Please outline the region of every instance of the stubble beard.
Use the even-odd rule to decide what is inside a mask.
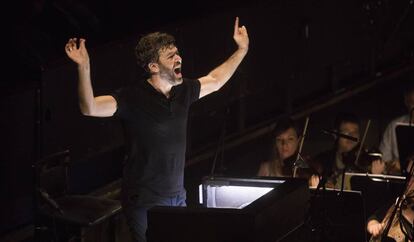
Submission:
[[[172,85],[177,85],[182,83],[183,79],[182,77],[176,77],[174,70],[171,70],[167,68],[161,64],[160,66],[159,64],[160,70],[160,77],[164,80],[165,80]]]

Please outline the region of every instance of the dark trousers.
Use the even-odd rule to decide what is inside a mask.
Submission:
[[[123,200],[123,211],[132,236],[134,242],[146,242],[147,218],[147,213],[149,209],[155,206],[179,206],[184,207],[186,206],[185,199],[185,195],[178,195],[174,197],[159,198],[159,197],[149,204],[142,205],[137,201],[139,196],[131,196]]]

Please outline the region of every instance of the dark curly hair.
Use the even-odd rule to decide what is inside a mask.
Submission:
[[[137,64],[143,68],[147,73],[151,73],[148,67],[148,63],[157,62],[159,58],[159,50],[170,47],[171,46],[175,46],[175,38],[167,33],[155,32],[146,35],[141,38],[135,48],[135,52],[137,60]]]

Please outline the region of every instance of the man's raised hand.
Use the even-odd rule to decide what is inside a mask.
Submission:
[[[80,38],[79,43],[79,48],[77,45],[77,38],[70,38],[65,46],[65,51],[69,58],[79,65],[82,65],[89,64],[89,58],[87,50],[85,44],[85,39]]]
[[[246,27],[244,25],[240,27],[239,26],[239,19],[240,18],[236,17],[234,28],[234,33],[233,37],[239,49],[242,49],[247,51],[249,46],[249,39]]]

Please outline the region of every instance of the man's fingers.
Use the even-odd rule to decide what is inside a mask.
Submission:
[[[77,43],[77,38],[70,38],[65,46],[65,50],[68,54],[69,53],[73,51],[79,49],[82,45],[83,49],[85,46],[84,41],[85,43],[85,39],[80,39],[80,43],[79,47],[78,49]]]
[[[239,17],[236,17],[234,28],[234,35],[237,35],[239,30]]]
[[[75,49],[76,49],[76,38],[71,38],[68,43],[69,52],[70,51],[71,51]]]
[[[239,33],[243,33],[243,34],[247,33],[246,27],[243,25],[243,26],[239,28]]]
[[[72,40],[71,38],[65,46],[65,51],[68,53],[72,51],[73,49],[73,45]]]
[[[77,39],[76,38],[72,38],[70,42],[71,49],[72,48],[76,48],[76,43]]]
[[[82,38],[79,39],[79,46],[78,45],[77,41],[78,39],[76,38],[70,38],[65,46],[66,53],[67,52],[69,52],[80,49],[81,48],[85,49],[85,44],[86,40]]]
[[[85,48],[85,44],[86,40],[82,38],[80,40],[80,48],[84,49]]]

